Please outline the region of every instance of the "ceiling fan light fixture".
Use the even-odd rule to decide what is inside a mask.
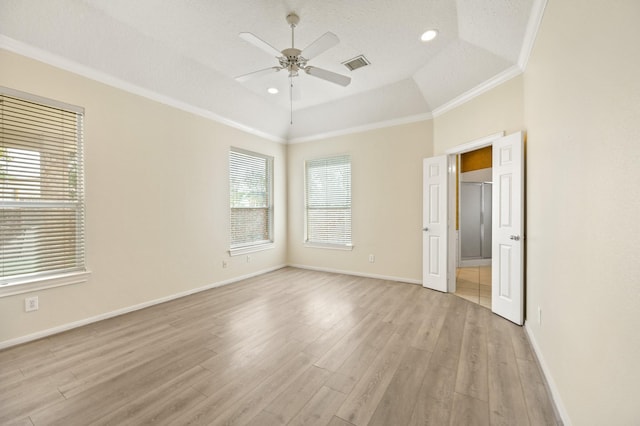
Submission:
[[[430,41],[434,39],[435,39],[438,34],[438,30],[434,29],[431,29],[426,31],[420,36],[421,41],[426,42]]]
[[[279,90],[277,88],[273,87],[269,87],[267,90],[268,93],[274,95],[279,93]]]

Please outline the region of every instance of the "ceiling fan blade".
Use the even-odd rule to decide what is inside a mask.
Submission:
[[[327,32],[313,42],[302,51],[301,56],[308,60],[319,55],[339,43],[338,37],[333,33]]]
[[[342,86],[346,86],[350,84],[351,78],[347,76],[336,73],[323,69],[311,66],[305,67],[305,72],[310,75]]]
[[[274,56],[277,58],[282,57],[282,53],[268,43],[251,33],[247,32],[239,33],[239,37],[257,47],[270,55]]]
[[[257,77],[279,71],[283,68],[280,67],[268,67],[270,68],[263,69],[242,75],[235,77],[235,80],[239,82],[243,82],[255,77]]]

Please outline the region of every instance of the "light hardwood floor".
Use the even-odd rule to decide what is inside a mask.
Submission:
[[[0,352],[0,424],[23,425],[108,425],[173,424],[327,425],[336,426],[363,425],[537,425],[558,424],[537,363],[523,330],[480,306],[449,294],[443,294],[409,284],[288,268],[100,322]]]

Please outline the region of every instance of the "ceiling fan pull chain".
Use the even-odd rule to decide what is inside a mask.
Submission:
[[[293,125],[293,109],[292,105],[293,99],[293,77],[290,77],[290,125]]]

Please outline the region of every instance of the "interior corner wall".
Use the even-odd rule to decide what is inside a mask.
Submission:
[[[316,269],[351,273],[356,275],[373,276],[420,283],[422,279],[422,159],[432,155],[432,120],[425,121],[340,136],[312,142],[288,145],[289,249],[289,264]],[[304,197],[304,160],[333,156],[350,153],[352,164],[352,235],[354,247],[352,251],[336,250],[306,247],[304,243],[305,202]],[[375,256],[375,263],[368,262],[370,253]]]
[[[449,149],[504,130],[506,134],[524,130],[523,76],[519,75],[490,90],[453,109],[438,115],[434,119],[434,155],[442,155]]]
[[[91,276],[87,283],[55,288],[0,298],[0,344],[117,311],[286,265],[286,146],[254,136],[216,122],[132,94],[0,49],[0,85],[85,108],[84,135],[86,198],[86,257]],[[252,253],[248,264],[245,256],[229,257],[228,153],[231,146],[274,156],[275,249]],[[24,297],[39,295],[39,311],[24,313]],[[222,260],[228,260],[228,268],[222,268]]]
[[[639,424],[638,384],[640,380],[640,237],[640,57],[638,53],[640,1],[622,0],[616,2],[565,0],[548,2],[540,30],[524,76],[525,121],[527,132],[527,330],[538,348],[568,424],[585,425],[624,425]],[[537,308],[543,313],[538,324]]]

